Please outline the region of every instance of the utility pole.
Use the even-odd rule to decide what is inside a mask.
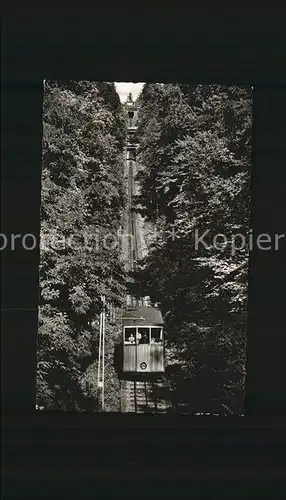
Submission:
[[[99,338],[99,342],[98,361],[98,371],[97,384],[100,389],[102,387],[101,382],[101,371],[100,373],[101,365],[101,355],[102,337],[102,311],[100,314],[100,319]]]
[[[98,388],[101,389],[101,399],[102,411],[104,411],[104,399],[105,365],[105,301],[105,295],[101,295],[101,299],[103,306],[103,310],[101,311],[100,318],[99,344],[98,365]]]
[[[102,299],[103,303],[102,322],[102,411],[104,411],[104,407],[105,403],[104,398],[105,394],[104,393],[105,371],[105,295],[103,295]]]

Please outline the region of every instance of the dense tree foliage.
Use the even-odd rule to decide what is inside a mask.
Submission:
[[[125,140],[125,123],[120,102],[113,83],[74,82],[46,81],[44,95],[41,223],[41,246],[40,269],[37,402],[46,408],[69,409],[98,409],[96,378],[96,360],[98,345],[98,316],[102,308],[101,295],[105,293],[107,302],[117,306],[121,305],[125,284],[125,278],[119,257],[119,247],[108,243],[108,234],[116,235],[125,201],[123,185],[123,147]],[[113,373],[113,363],[108,357],[106,369],[107,384]],[[115,339],[116,333],[107,321],[107,339]]]
[[[148,295],[160,305],[165,321],[167,368],[167,399],[171,399],[174,410],[182,404],[192,413],[243,413],[246,328],[248,251],[242,243],[248,232],[250,192],[251,114],[251,89],[240,86],[168,84],[145,84],[137,102],[140,106],[137,135],[139,172],[138,176],[139,194],[134,207],[145,217],[144,231],[149,252],[135,278],[142,283],[142,295]],[[126,138],[126,117],[113,83],[80,81],[46,81],[44,93],[40,269],[37,404],[52,409],[101,411],[97,383],[99,316],[102,309],[101,295],[106,295],[106,303],[121,308],[128,281],[121,262],[120,246],[112,244],[125,211],[124,160],[123,152]],[[105,411],[118,411],[120,394],[114,356],[121,332],[118,324],[111,324],[107,313]]]
[[[174,404],[183,401],[192,412],[243,413],[246,327],[248,249],[241,243],[248,233],[250,193],[249,189],[251,142],[251,89],[237,86],[195,86],[176,84],[145,84],[139,99],[140,104],[138,138],[140,145],[138,155],[141,171],[138,176],[141,191],[136,204],[148,223],[148,239],[151,243],[149,255],[144,262],[140,277],[153,300],[160,303],[165,320],[170,359],[169,374],[175,397]],[[197,240],[207,231],[202,244]]]

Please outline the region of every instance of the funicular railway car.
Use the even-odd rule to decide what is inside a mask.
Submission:
[[[123,372],[136,373],[161,373],[165,371],[164,358],[163,318],[160,310],[154,307],[140,307],[131,311],[125,311],[123,319]]]

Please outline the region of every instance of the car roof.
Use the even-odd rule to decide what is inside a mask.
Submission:
[[[150,326],[163,325],[163,319],[161,311],[158,308],[142,306],[133,310],[125,310],[123,314],[123,326],[140,325],[148,325]]]

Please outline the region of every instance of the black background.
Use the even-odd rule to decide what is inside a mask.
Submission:
[[[285,497],[283,464],[285,443],[286,384],[283,340],[285,333],[285,241],[281,240],[280,251],[253,251],[250,258],[248,351],[245,418],[179,417],[135,417],[123,415],[49,414],[35,411],[35,387],[39,250],[2,250],[2,406],[4,414],[4,498],[117,498],[176,497],[180,494],[212,498]],[[283,16],[274,18],[245,14],[243,23],[236,17],[216,14],[212,18],[185,11],[157,11],[143,4],[133,5],[132,11],[124,4],[106,9],[99,5],[90,13],[83,5],[59,7],[46,3],[33,6],[7,1],[3,8],[2,89],[2,234],[39,234],[40,222],[41,156],[43,78],[64,78],[115,81],[179,81],[191,83],[254,84],[253,129],[252,203],[251,227],[258,233],[285,233],[286,138],[285,129],[285,42]]]

